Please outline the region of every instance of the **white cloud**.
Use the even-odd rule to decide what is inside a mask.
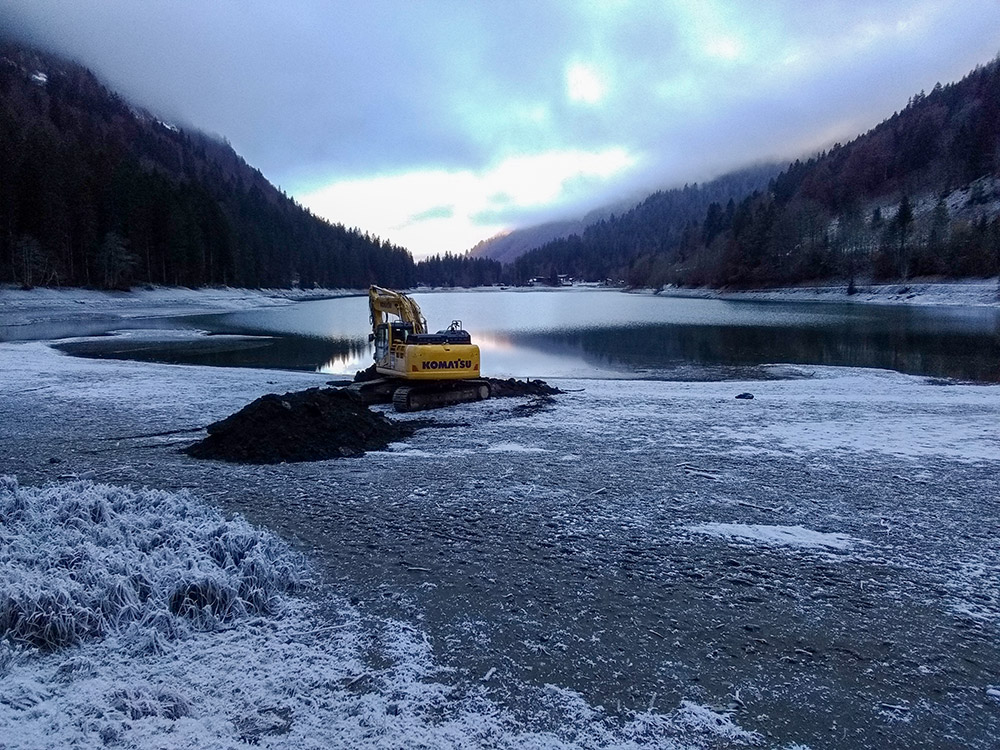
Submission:
[[[600,102],[605,96],[607,92],[607,86],[598,73],[593,67],[579,62],[575,62],[567,67],[566,76],[567,94],[570,101],[592,105]]]
[[[706,41],[704,49],[709,56],[729,61],[735,60],[740,57],[743,50],[743,45],[735,37],[729,36],[719,36],[711,38]]]
[[[445,252],[463,252],[479,241],[509,227],[517,212],[570,203],[578,199],[591,181],[602,181],[623,173],[637,165],[641,160],[620,146],[595,151],[567,150],[509,157],[485,171],[428,169],[388,175],[341,180],[300,195],[301,202],[316,214],[350,226],[358,226],[407,247],[418,257]]]

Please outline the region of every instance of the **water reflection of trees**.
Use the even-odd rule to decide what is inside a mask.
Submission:
[[[316,367],[317,372],[332,373],[348,373],[367,367],[373,362],[371,346],[365,341],[361,339],[353,339],[343,341],[333,342],[338,344],[337,351],[324,362]]]
[[[677,369],[693,363],[708,366],[749,366],[772,363],[848,366],[890,369],[908,373],[993,382],[1000,382],[1000,338],[996,335],[972,334],[953,331],[920,331],[901,326],[887,326],[865,320],[845,320],[840,325],[824,327],[758,327],[694,325],[660,325],[573,330],[513,336],[517,344],[555,353],[574,354],[593,364],[634,369]]]
[[[368,343],[363,338],[330,340],[302,337],[250,337],[210,336],[191,340],[154,342],[121,340],[114,338],[74,342],[58,345],[61,349],[75,355],[97,358],[130,359],[163,363],[331,372],[345,372],[349,363],[356,361],[363,367],[368,364],[370,353]]]

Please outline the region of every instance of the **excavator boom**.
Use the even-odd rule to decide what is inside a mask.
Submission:
[[[369,290],[369,300],[373,330],[379,325],[386,322],[385,314],[392,314],[398,317],[401,321],[412,324],[412,333],[422,334],[427,332],[426,320],[423,316],[418,305],[412,298],[399,292],[373,285]]]

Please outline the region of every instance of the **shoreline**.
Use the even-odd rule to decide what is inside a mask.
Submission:
[[[36,287],[28,291],[9,284],[0,285],[0,327],[25,325],[63,319],[68,316],[102,317],[113,316],[123,319],[237,311],[284,306],[300,302],[364,295],[366,290],[338,289],[253,289],[230,287],[205,287],[199,288],[155,286],[151,288],[137,287],[129,291],[111,291],[71,287]]]
[[[953,281],[929,280],[874,284],[857,284],[855,295],[847,295],[848,284],[815,285],[741,290],[667,287],[656,290],[650,289],[643,292],[658,296],[667,297],[757,301],[824,302],[828,303],[968,307],[1000,307],[1000,279],[994,278]]]
[[[256,289],[229,287],[168,287],[136,288],[126,292],[67,287],[37,287],[27,291],[9,284],[0,285],[0,327],[11,327],[74,317],[114,316],[123,319],[237,311],[284,306],[302,302],[366,295],[364,289]],[[859,284],[855,295],[847,295],[847,284],[812,285],[738,290],[672,287],[635,289],[611,288],[607,291],[667,297],[732,301],[795,302],[961,307],[972,308],[1000,308],[1000,277],[951,281],[930,279],[878,284]],[[515,287],[423,288],[407,291],[414,294],[456,291],[570,291],[599,288],[583,284],[562,288]]]

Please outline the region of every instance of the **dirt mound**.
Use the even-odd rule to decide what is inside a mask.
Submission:
[[[487,378],[490,384],[492,397],[541,396],[550,396],[564,393],[560,389],[550,386],[544,380],[519,380],[512,378],[507,379]]]
[[[389,443],[410,437],[420,425],[413,423],[397,423],[369,409],[347,391],[314,388],[305,391],[265,395],[227,418],[208,426],[208,437],[184,450],[189,455],[238,463],[268,464],[284,462],[297,462],[359,456],[366,451],[384,449]]]
[[[353,380],[354,383],[366,382],[386,377],[377,372],[375,364],[373,364],[368,367],[355,373]]]

